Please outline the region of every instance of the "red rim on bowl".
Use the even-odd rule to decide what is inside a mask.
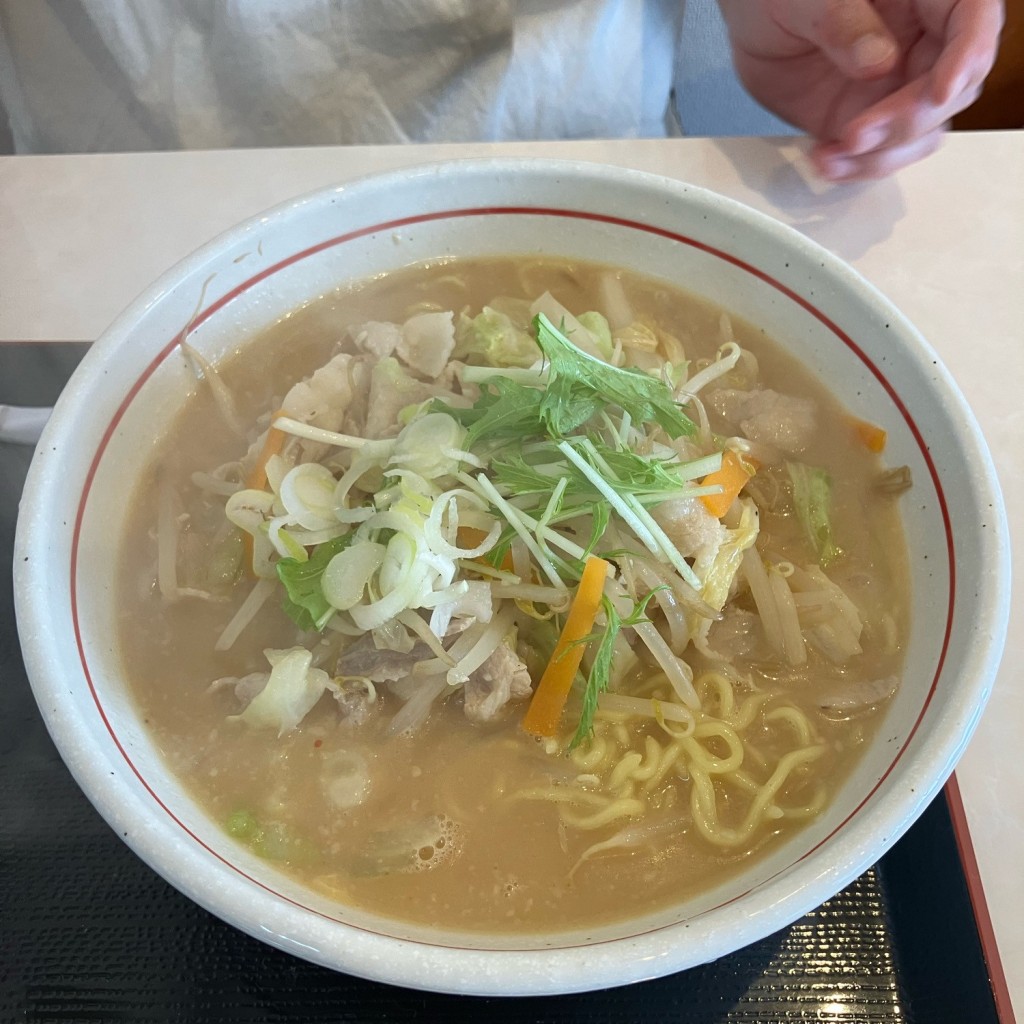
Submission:
[[[945,667],[956,616],[968,613],[955,600],[957,583],[953,522],[941,476],[924,433],[900,392],[877,362],[826,312],[774,275],[723,248],[657,224],[603,212],[598,208],[573,209],[546,203],[509,205],[492,203],[451,208],[421,207],[422,212],[390,218],[374,217],[374,224],[349,230],[292,251],[238,283],[187,319],[125,388],[116,408],[100,434],[98,426],[91,435],[99,440],[78,445],[77,465],[85,468],[79,495],[68,511],[74,515],[69,542],[70,563],[63,559],[70,602],[70,625],[90,699],[120,759],[148,796],[197,850],[194,857],[213,856],[225,869],[302,913],[379,940],[363,957],[346,958],[319,932],[324,948],[303,942],[300,934],[269,933],[250,907],[232,915],[226,894],[170,865],[152,840],[135,837],[129,840],[139,854],[193,898],[256,936],[313,960],[372,978],[443,991],[516,994],[580,990],[656,976],[700,961],[677,947],[670,933],[654,947],[642,940],[698,922],[747,895],[742,892],[679,923],[620,933],[616,938],[586,944],[594,951],[593,966],[573,977],[556,978],[557,968],[549,974],[532,955],[571,954],[577,945],[558,943],[549,948],[503,945],[500,950],[396,938],[311,907],[258,879],[209,844],[171,808],[135,761],[106,704],[87,653],[87,634],[80,617],[83,584],[79,574],[83,523],[95,479],[119,425],[147,382],[186,336],[251,289],[309,258],[359,239],[417,225],[475,218],[528,216],[597,223],[626,231],[639,232],[695,249],[759,280],[784,299],[796,304],[834,336],[877,382],[904,423],[929,476],[944,537],[946,561],[942,585],[949,588],[940,631],[936,624],[935,668],[919,707],[915,701],[901,743],[877,774],[876,781],[845,817],[798,859],[803,861],[859,818],[907,752],[929,710]],[[795,232],[737,204],[700,190],[639,173],[544,161],[497,161],[450,163],[456,174],[490,180],[506,175],[517,178],[521,187],[508,195],[522,196],[522,181],[532,175],[543,184],[559,176],[614,180],[618,187],[687,198],[741,224],[803,253],[811,252],[860,302],[883,306],[914,344],[926,347],[905,321],[852,271]],[[129,813],[107,794],[96,776],[98,769],[74,749],[76,725],[56,706],[49,708],[44,695],[58,685],[58,656],[31,639],[47,627],[46,617],[60,614],[47,608],[35,588],[19,586],[20,558],[15,559],[19,625],[26,640],[26,664],[49,728],[84,789],[108,820],[123,826]],[[231,250],[257,222],[265,228],[312,210],[331,193],[318,193],[286,204],[227,233],[173,270],[123,314],[107,334],[111,345],[123,344],[139,319],[183,278],[196,276],[211,260]],[[921,782],[916,799],[887,795],[884,818],[885,841],[897,838],[941,785],[971,733],[978,709],[956,708],[956,734],[930,744],[927,775]],[[881,851],[864,851],[851,843],[841,867],[818,875],[804,892],[787,891],[782,894],[785,918],[772,921],[760,934],[767,934],[797,917],[864,870]],[[993,471],[979,435],[970,438],[983,458],[978,474],[991,496],[997,528],[984,543],[994,542],[991,568],[996,605],[1009,586],[1004,524]],[[69,444],[66,422],[84,414],[90,377],[100,372],[87,357],[80,385],[66,401],[68,413],[55,416],[40,447],[53,438]],[[996,668],[1003,630],[996,621],[988,643],[974,661],[980,677],[974,684],[977,703],[983,703]],[[372,190],[407,186],[417,176],[439,175],[438,167],[371,178],[345,187],[344,191],[358,197],[360,188]],[[53,466],[33,468],[26,490],[26,503],[35,506],[54,489]],[[617,977],[610,978],[596,946],[621,946],[638,955],[635,963],[624,964]],[[516,958],[539,973],[510,982],[498,971],[492,975],[487,972],[495,956]],[[422,950],[422,964],[380,964],[383,945]],[[19,525],[18,553],[46,548],[37,520]],[[437,956],[464,954],[466,963],[448,977],[437,971]],[[970,412],[949,381],[945,380],[954,414],[971,422]],[[793,869],[791,863],[771,877],[759,880],[757,888]],[[408,195],[401,202],[405,209],[416,208]],[[710,955],[727,951],[720,944]],[[501,186],[489,190],[500,196]],[[761,937],[752,933],[744,941]],[[610,205],[605,199],[594,205]]]

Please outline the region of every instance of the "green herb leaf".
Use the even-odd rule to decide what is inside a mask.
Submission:
[[[583,495],[591,499],[598,494],[592,482],[575,466],[569,462],[554,442],[547,441],[531,445],[528,453],[514,452],[492,460],[491,467],[496,482],[516,496],[535,494],[548,495],[561,476],[568,479],[567,496]],[[641,497],[677,497],[690,483],[679,471],[679,462],[644,457],[624,448],[608,446],[597,434],[587,434],[586,439],[613,474],[606,479],[615,489]],[[580,449],[576,442],[584,440],[578,434],[568,439],[590,462],[587,445]]]
[[[592,525],[591,534],[584,551],[585,557],[583,561],[593,553],[596,546],[602,538],[610,522],[611,510],[607,502],[600,501],[591,503]]]
[[[571,472],[565,459],[553,444],[545,444],[541,456],[542,462],[531,463],[518,451],[492,459],[490,466],[495,482],[509,493],[518,496],[535,494],[550,495],[560,476],[568,477],[571,490],[579,475]]]
[[[638,370],[615,367],[581,351],[542,313],[533,319],[538,343],[550,363],[549,382],[539,409],[553,436],[564,436],[581,425],[589,417],[610,403],[619,405],[636,423],[655,421],[673,438],[696,433],[697,427],[683,412],[663,381]],[[580,418],[589,408],[590,414]]]
[[[540,412],[542,394],[539,390],[522,385],[506,377],[497,375],[481,383],[481,393],[474,405],[468,408],[455,408],[436,398],[431,406],[432,410],[446,413],[469,429],[464,444],[470,450],[479,440],[519,439],[542,433],[543,427]]]
[[[823,567],[836,560],[843,553],[834,540],[830,519],[832,486],[830,477],[825,470],[794,462],[787,462],[787,467],[792,484],[794,504],[797,516]]]
[[[279,560],[276,566],[278,575],[287,592],[283,605],[285,611],[300,628],[307,631],[322,631],[335,610],[328,602],[321,589],[321,578],[331,559],[351,544],[355,532],[350,532],[318,545],[305,563],[289,557]]]
[[[518,535],[513,526],[509,525],[504,527],[493,548],[482,557],[495,568],[500,568],[510,550],[511,545]]]
[[[621,627],[622,620],[607,596],[602,596],[602,603],[605,616],[605,626],[601,633],[586,638],[580,642],[587,643],[599,636],[599,643],[587,678],[582,701],[581,715],[569,748],[571,751],[591,734],[593,729],[593,720],[597,710],[598,696],[609,688],[611,667],[613,659],[615,639]]]
[[[680,464],[677,460],[665,460],[641,456],[626,448],[612,448],[596,437],[590,437],[591,443],[607,465],[614,473],[617,480],[637,496],[650,495],[661,495],[669,497],[679,493],[688,483],[678,472]]]
[[[605,615],[605,626],[600,633],[591,635],[579,642],[587,643],[599,638],[599,643],[584,689],[580,719],[569,747],[571,751],[592,733],[594,717],[597,711],[599,694],[608,691],[616,637],[623,626],[634,626],[646,621],[646,608],[657,592],[666,587],[655,587],[635,604],[628,617],[621,617],[607,596],[602,596],[602,604]]]

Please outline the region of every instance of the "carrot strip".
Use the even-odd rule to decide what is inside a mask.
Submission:
[[[285,432],[272,425],[278,417],[286,414],[283,409],[279,409],[271,416],[271,423],[264,444],[252,469],[246,478],[245,485],[247,489],[263,490],[267,483],[267,464],[273,456],[280,453],[288,436]],[[244,561],[255,576],[254,563],[254,548],[252,536],[243,530],[243,541]]]
[[[869,422],[858,419],[852,419],[851,421],[855,435],[868,450],[874,453],[880,453],[884,450],[887,440],[887,431]]]
[[[555,735],[569,693],[583,656],[584,646],[580,641],[586,638],[593,628],[599,608],[609,564],[601,558],[589,556],[564,626],[551,657],[537,686],[522,724],[524,729],[535,736],[548,737]]]
[[[457,539],[460,546],[467,548],[471,548],[479,546],[487,536],[486,532],[476,528],[465,526],[459,526],[457,533]],[[499,567],[502,571],[514,572],[514,568],[511,553],[507,551]],[[475,560],[488,564],[486,554],[479,557]]]
[[[727,513],[733,502],[753,474],[753,468],[731,450],[726,450],[723,455],[721,468],[705,477],[701,484],[705,486],[719,485],[723,488],[721,493],[701,496],[702,501],[709,512],[720,519]]]
[[[246,480],[246,488],[261,490],[265,487],[267,480],[266,468],[270,459],[281,451],[289,435],[285,432],[277,428],[273,424],[278,417],[286,415],[283,409],[279,409],[271,416],[271,423],[266,436],[263,447],[255,463]]]

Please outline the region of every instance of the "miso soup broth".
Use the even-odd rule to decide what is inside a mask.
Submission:
[[[295,311],[214,369],[193,363],[198,381],[136,490],[118,569],[122,660],[135,698],[164,757],[217,824],[281,870],[339,903],[398,921],[480,932],[558,933],[599,926],[670,906],[720,882],[803,826],[827,805],[874,731],[899,680],[909,604],[898,499],[907,474],[884,463],[884,433],[851,417],[776,339],[667,284],[582,261],[512,258],[424,265],[345,288]]]

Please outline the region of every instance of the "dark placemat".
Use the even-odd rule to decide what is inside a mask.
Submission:
[[[985,1023],[998,1020],[945,801],[940,797],[885,858],[837,896],[777,934],[711,964],[640,985],[574,996],[509,1000],[422,994],[357,979],[308,964],[250,938],[191,903],[136,858],[94,811],[63,766],[39,715],[24,672],[14,624],[11,564],[17,503],[30,459],[29,449],[0,444],[0,1021],[260,1022],[295,1021],[352,1022],[516,1021],[667,1022],[678,1024],[784,1024],[800,1021]],[[82,346],[0,346],[0,403],[50,404],[83,352]]]

